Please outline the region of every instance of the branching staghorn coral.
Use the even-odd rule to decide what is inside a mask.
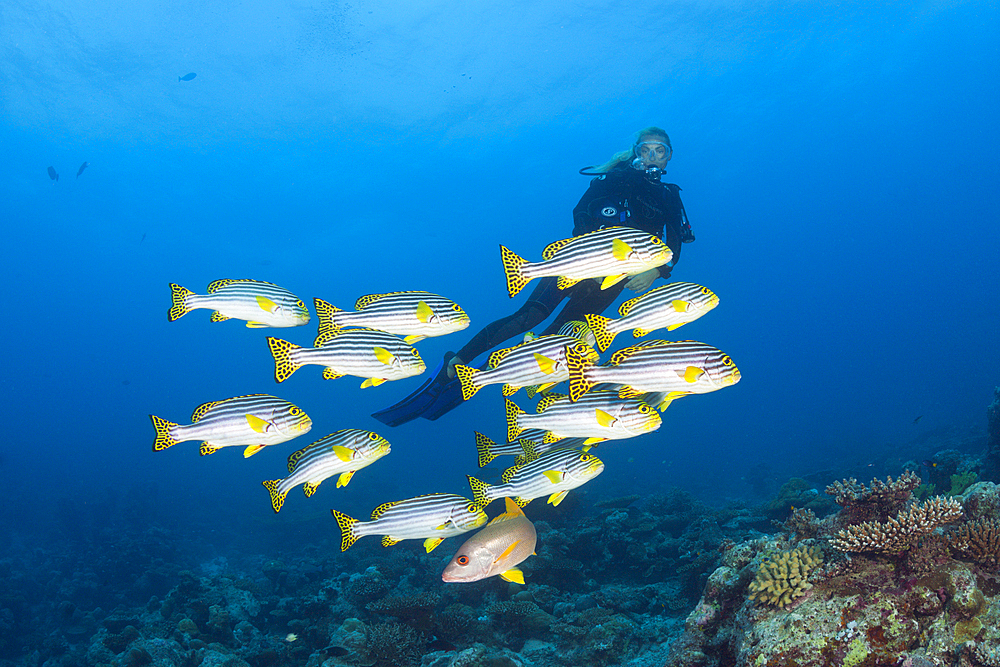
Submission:
[[[983,565],[995,567],[1000,563],[1000,520],[982,518],[976,521],[963,524],[947,535],[951,548],[963,556]]]
[[[839,531],[831,541],[832,546],[841,551],[898,554],[910,548],[917,539],[930,533],[943,524],[953,522],[962,516],[962,505],[953,498],[938,496],[921,504],[912,506],[884,522],[876,521],[868,521],[848,527]]]
[[[872,481],[870,488],[853,478],[834,482],[825,489],[826,493],[834,497],[835,502],[845,508],[861,505],[898,505],[907,501],[916,487],[920,484],[921,480],[914,472],[906,471],[895,480],[889,475],[885,483],[877,479]]]
[[[813,586],[807,582],[810,571],[822,563],[822,554],[818,547],[800,547],[790,551],[783,552],[773,559],[767,559],[759,568],[755,579],[749,586],[751,600],[780,607],[784,607],[795,599],[805,594]]]

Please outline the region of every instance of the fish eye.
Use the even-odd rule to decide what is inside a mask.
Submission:
[[[415,357],[419,357],[419,352],[414,348],[412,351],[412,355]]]
[[[703,295],[704,294],[709,294],[710,292],[710,291],[707,287],[703,287],[701,291]]]
[[[296,305],[298,307],[302,309],[305,309],[306,307],[303,301],[301,300],[297,300]]]
[[[289,409],[289,414],[292,416],[296,416],[300,414],[302,412],[300,408],[293,406]]]
[[[457,304],[453,304],[452,308],[451,306],[452,311],[456,312],[460,312],[462,311],[461,307]]]
[[[582,454],[580,458],[581,463],[582,462],[586,462],[590,460],[594,456],[587,454]]]
[[[662,242],[658,237],[654,236],[652,236],[650,242],[654,245],[662,244]]]
[[[381,438],[380,437],[379,435],[373,432],[369,432],[368,435],[368,439],[372,441],[377,441]]]
[[[467,506],[467,511],[470,513],[474,514],[478,514],[479,510],[478,504],[472,503]]]
[[[456,559],[456,563],[463,566],[468,565],[470,561],[469,557],[463,554],[464,555],[459,555]]]
[[[724,356],[722,360],[722,364],[726,366],[730,366],[734,364],[731,358],[727,355],[725,356]]]
[[[646,405],[644,405],[640,407],[640,412],[643,414],[649,414],[651,410],[650,406]]]

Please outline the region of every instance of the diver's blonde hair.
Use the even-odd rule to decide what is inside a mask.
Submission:
[[[670,140],[665,130],[655,126],[650,126],[640,130],[635,134],[635,138],[632,146],[628,149],[616,153],[608,162],[596,167],[592,167],[590,171],[597,173],[607,173],[622,163],[631,163],[636,156],[635,150],[640,139],[644,136],[658,136],[663,138],[668,148],[672,151]]]

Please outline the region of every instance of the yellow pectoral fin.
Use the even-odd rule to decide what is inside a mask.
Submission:
[[[420,322],[425,324],[429,322],[434,315],[432,309],[422,299],[418,304],[416,311],[416,317]]]
[[[690,306],[689,302],[682,300],[675,300],[671,302],[671,304],[674,310],[679,313],[687,312]]]
[[[378,361],[386,365],[392,365],[396,359],[394,355],[384,348],[380,347],[374,347],[373,350],[375,356]]]
[[[563,481],[565,475],[564,472],[557,470],[549,470],[542,473],[552,484],[557,484]]]
[[[245,448],[243,455],[246,458],[252,456],[263,449],[264,449],[265,445],[252,445]]]
[[[511,555],[521,540],[517,540],[507,547],[500,555],[495,558],[494,563],[498,563],[502,561]]]
[[[622,240],[616,238],[612,242],[612,254],[617,261],[626,261],[633,252],[630,246]]]
[[[360,386],[362,388],[366,388],[374,386],[378,386],[382,384],[388,380],[381,378],[369,378],[364,381]]]
[[[625,279],[628,276],[625,274],[619,274],[621,275],[608,276],[603,279],[601,286],[602,291],[612,286]]]
[[[667,331],[672,331],[678,328],[684,324],[682,323],[678,323],[680,324],[673,324],[669,325],[666,327]]]
[[[614,416],[600,409],[596,409],[594,414],[599,425],[606,428],[612,427],[616,420]]]
[[[541,354],[535,353],[534,357],[540,371],[548,375],[550,375],[556,371],[556,362],[553,360]]]
[[[521,584],[525,584],[524,580],[523,571],[513,568],[500,574],[500,578],[506,581]]]
[[[689,366],[685,371],[683,377],[685,381],[689,383],[693,383],[697,381],[705,372],[701,369],[693,366]]]
[[[255,298],[258,305],[261,309],[267,312],[272,313],[276,311],[278,307],[276,303],[270,299],[266,297],[257,295]]]
[[[589,446],[600,443],[606,441],[606,438],[595,437],[591,437],[586,439],[582,444],[589,447]],[[585,451],[589,451],[589,449]]]
[[[429,538],[424,541],[423,545],[426,551],[426,553],[430,553],[432,551],[443,542],[443,538]]]
[[[568,494],[568,490],[564,490],[551,495],[546,502],[554,506],[558,506]]]
[[[251,429],[258,433],[266,433],[272,424],[251,414],[247,414],[245,417]]]
[[[405,336],[404,340],[407,344],[412,345],[416,343],[425,339],[426,337],[425,335],[415,334]]]
[[[347,471],[339,476],[336,486],[336,488],[346,487],[351,480],[356,471]]]
[[[353,460],[355,453],[355,451],[349,448],[339,445],[331,446],[331,452],[337,456],[342,461],[347,462]]]
[[[245,324],[247,328],[271,328],[266,324],[261,322],[253,321],[249,321]]]

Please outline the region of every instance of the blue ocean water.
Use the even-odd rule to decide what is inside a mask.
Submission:
[[[761,502],[788,478],[828,467],[861,477],[897,473],[900,462],[924,456],[923,440],[982,436],[994,385],[1000,383],[1000,246],[996,111],[1000,98],[998,8],[995,2],[845,3],[449,3],[136,3],[120,6],[14,0],[0,8],[2,94],[0,98],[0,195],[6,251],[0,278],[7,287],[3,373],[4,423],[0,465],[6,485],[5,543],[47,545],[64,525],[99,520],[110,508],[132,503],[134,525],[195,526],[220,555],[237,548],[292,548],[337,534],[330,507],[361,517],[381,502],[431,492],[469,493],[465,475],[477,472],[472,430],[503,437],[503,405],[493,386],[442,419],[387,428],[368,416],[413,391],[423,376],[362,390],[354,377],[325,382],[312,366],[277,386],[264,338],[276,331],[208,321],[207,310],[167,322],[170,281],[198,291],[217,278],[255,278],[347,308],[362,294],[417,288],[447,295],[473,318],[469,330],[417,345],[431,367],[487,323],[518,308],[527,296],[507,297],[497,247],[501,243],[531,256],[572,231],[571,211],[590,181],[576,170],[606,161],[647,124],[665,127],[675,150],[664,179],[678,184],[698,241],[686,246],[673,278],[707,285],[720,296],[719,308],[675,333],[715,345],[731,355],[743,374],[738,386],[674,403],[657,433],[599,448],[607,470],[586,488],[588,500],[681,487],[706,503]],[[300,405],[315,421],[312,433],[244,460],[234,449],[199,458],[195,442],[153,454],[149,413],[182,422],[202,402],[257,392],[273,393]],[[309,500],[295,490],[276,517],[259,482],[280,476],[288,453],[340,427],[374,429],[392,442],[393,454],[358,474],[345,490],[327,483]],[[314,323],[275,334],[304,345],[312,342]],[[763,476],[770,482],[763,496],[752,483]]]

